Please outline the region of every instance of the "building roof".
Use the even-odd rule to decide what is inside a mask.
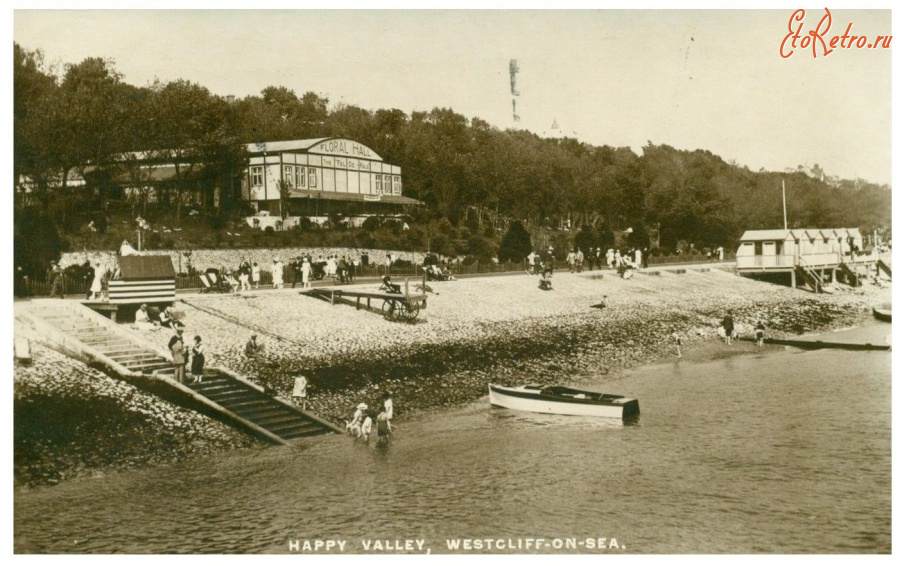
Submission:
[[[285,151],[304,151],[329,138],[318,138],[314,139],[310,139],[282,141],[251,143],[246,145],[247,151],[252,154],[260,154],[266,152],[270,152],[275,153]]]
[[[166,279],[175,277],[175,270],[170,256],[166,255],[154,255],[150,256],[130,255],[118,257],[118,262],[121,273],[121,280],[128,280]]]
[[[751,230],[744,233],[740,239],[742,241],[780,240],[785,240],[790,233],[790,231],[781,229],[782,230]]]
[[[312,190],[290,189],[290,196],[293,198],[317,198],[327,200],[336,200],[366,202],[382,202],[394,204],[423,205],[422,201],[399,195],[381,195],[380,199],[372,201],[371,197],[378,196],[359,193],[348,193],[328,191],[316,191]]]

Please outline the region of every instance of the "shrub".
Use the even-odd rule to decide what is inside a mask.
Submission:
[[[361,228],[366,231],[371,231],[379,229],[383,224],[382,218],[375,216],[371,216],[366,218],[362,224]]]
[[[274,228],[271,226],[267,226],[264,230],[265,234],[268,236],[273,235],[275,232]]]
[[[500,261],[511,261],[518,262],[523,260],[532,250],[530,235],[521,222],[517,220],[512,222],[509,229],[503,238],[500,244],[498,255]]]
[[[146,239],[147,247],[153,249],[160,249],[161,245],[161,236],[156,232],[149,232]]]
[[[498,247],[496,243],[492,240],[477,235],[471,237],[468,242],[468,254],[475,257],[481,261],[489,261],[493,256],[497,255]]]
[[[31,277],[42,279],[51,261],[58,261],[61,253],[64,249],[64,243],[55,224],[43,211],[36,207],[31,207],[15,215],[15,230],[13,242],[14,248],[14,259],[17,266],[21,266],[24,272]]]
[[[402,268],[412,267],[412,261],[404,259],[398,259],[393,262],[394,266]]]

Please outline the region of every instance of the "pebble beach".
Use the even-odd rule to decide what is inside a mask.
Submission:
[[[889,288],[840,288],[832,295],[821,295],[738,277],[715,267],[706,272],[689,269],[683,275],[663,270],[657,275],[642,272],[625,281],[609,271],[578,274],[558,271],[551,291],[538,290],[538,278],[526,274],[431,283],[425,318],[411,323],[390,322],[377,313],[301,295],[298,289],[251,291],[235,295],[180,295],[174,307],[183,313],[186,339],[200,334],[206,346],[207,364],[227,367],[248,377],[282,397],[289,398],[295,375],[303,374],[309,379],[308,409],[340,425],[361,401],[373,407],[384,390],[393,393],[396,423],[415,414],[468,403],[486,395],[488,382],[509,385],[569,378],[569,382],[627,395],[613,383],[623,369],[675,359],[673,331],[682,336],[684,357],[696,359],[738,354],[756,347],[739,341],[728,349],[718,338],[719,323],[728,308],[733,310],[738,334],[749,335],[757,321],[763,321],[770,336],[785,337],[851,325],[870,318],[872,305],[889,299]],[[137,466],[177,457],[259,445],[257,441],[222,424],[137,391],[127,394],[156,407],[180,424],[151,420],[133,436],[150,437],[148,453],[131,461]],[[16,369],[17,427],[20,403],[45,392],[33,386],[33,375],[55,376],[61,364],[80,365],[51,352],[39,349],[33,368]],[[83,366],[65,379],[92,384],[76,392],[84,399],[108,394],[96,389],[98,382],[112,388],[114,380]],[[255,332],[267,350],[263,359],[249,360],[243,356],[245,342]],[[101,469],[110,463],[75,452],[70,456],[80,469]],[[167,329],[140,332],[147,339],[165,348],[171,333]],[[19,467],[19,433],[17,428],[17,481],[34,481],[34,475]],[[369,283],[342,288],[373,291],[378,285]],[[59,466],[70,471],[76,465],[60,461]],[[607,309],[594,308],[606,296]],[[190,443],[198,439],[205,441],[198,450]]]

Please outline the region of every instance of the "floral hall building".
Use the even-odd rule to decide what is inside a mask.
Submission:
[[[284,229],[291,226],[304,216],[320,224],[333,215],[345,216],[352,225],[360,225],[368,216],[402,216],[408,207],[422,205],[422,201],[402,196],[402,172],[399,166],[388,164],[372,149],[352,140],[341,138],[314,139],[255,143],[246,145],[249,156],[249,163],[242,179],[242,195],[256,211],[256,215],[247,219],[249,226],[261,228],[281,226],[282,185],[289,191],[288,218],[284,223]]]

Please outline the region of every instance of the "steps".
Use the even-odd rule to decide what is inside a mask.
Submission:
[[[844,276],[849,284],[854,287],[857,287],[861,285],[860,278],[859,274],[853,269],[845,263],[841,262],[838,266],[841,272]]]
[[[238,424],[271,442],[287,444],[298,438],[342,431],[334,425],[265,393],[254,385],[228,374],[226,370],[207,369],[202,383],[186,384],[168,383],[199,403],[228,418],[229,422]],[[36,301],[27,308],[29,315],[40,320],[65,336],[65,340],[74,340],[81,343],[66,349],[80,352],[88,358],[95,360],[102,356],[114,371],[123,375],[150,374],[173,380],[174,369],[171,359],[159,350],[143,344],[140,338],[118,330],[114,323],[96,320],[94,313],[85,307],[73,303]],[[67,350],[68,355],[77,355]]]
[[[823,282],[813,270],[808,269],[802,265],[797,265],[795,269],[797,273],[811,289],[815,293],[821,292]]]
[[[210,375],[204,375],[202,383],[194,383],[187,385],[191,389],[232,412],[275,435],[287,440],[333,432],[333,430],[295,408],[253,388],[229,376],[217,372]]]

